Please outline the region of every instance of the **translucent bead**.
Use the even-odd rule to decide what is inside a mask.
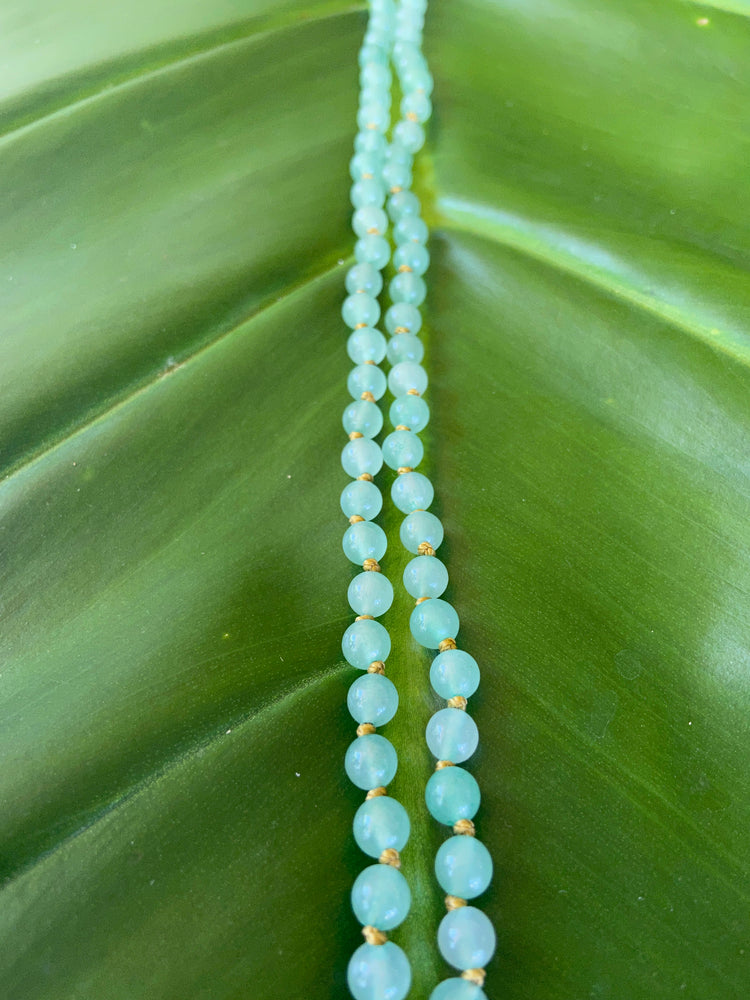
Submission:
[[[428,71],[420,67],[412,69],[407,69],[403,74],[401,80],[401,84],[404,91],[423,91],[427,96],[431,95],[433,88],[433,81],[431,76]]]
[[[350,583],[348,589],[348,600],[351,607],[357,615],[370,615],[378,617],[386,612],[392,604],[394,595],[392,583],[381,573],[369,571],[364,571],[356,576]]]
[[[433,688],[440,697],[447,699],[457,696],[470,697],[479,687],[480,673],[478,665],[473,656],[463,650],[451,649],[438,654],[433,661],[430,670],[430,680]]]
[[[347,379],[347,387],[353,399],[360,399],[363,392],[370,392],[376,400],[381,398],[385,393],[387,382],[385,375],[378,367],[373,365],[364,364],[354,367],[350,372]]]
[[[348,966],[347,975],[348,986],[354,1000],[405,1000],[411,986],[411,971],[408,959],[402,950],[390,940],[382,945],[363,944],[354,952]]]
[[[441,921],[438,931],[438,944],[440,952],[448,963],[458,969],[481,968],[485,967],[494,954],[496,942],[495,932],[489,919],[481,910],[471,906],[465,906],[450,911]]]
[[[411,390],[420,395],[426,390],[428,383],[426,371],[421,365],[411,362],[401,362],[393,366],[388,376],[388,386],[394,396],[403,396]]]
[[[391,491],[392,500],[397,508],[407,514],[413,511],[426,510],[432,503],[434,496],[434,490],[428,478],[419,472],[402,473],[394,482]]]
[[[382,207],[385,201],[385,189],[381,181],[374,178],[357,180],[350,189],[350,199],[354,208],[357,209],[369,206]]]
[[[352,227],[356,235],[361,238],[373,231],[379,235],[383,235],[387,232],[388,224],[388,217],[382,208],[371,205],[356,210],[352,217]]]
[[[417,308],[407,303],[398,303],[391,306],[387,311],[385,317],[385,322],[386,328],[390,334],[394,335],[397,329],[413,334],[417,334],[421,328],[422,324],[422,319],[421,314]]]
[[[388,740],[377,734],[368,734],[357,738],[350,744],[345,756],[345,770],[351,782],[360,789],[367,790],[388,785],[394,778],[397,768],[397,758],[396,751]]]
[[[354,182],[364,179],[371,179],[379,175],[383,165],[383,159],[376,154],[363,152],[357,153],[351,158],[349,168],[351,177]]]
[[[404,467],[414,468],[420,464],[424,454],[424,447],[417,435],[410,431],[396,430],[389,434],[384,440],[381,453],[390,468],[394,470]]]
[[[444,980],[430,994],[429,1000],[487,1000],[486,994],[479,986],[462,978],[457,977]]]
[[[383,851],[390,848],[401,851],[408,841],[410,833],[410,822],[407,812],[399,802],[389,796],[378,796],[362,803],[355,815],[353,823],[353,832],[355,840],[362,851],[372,857],[379,858]]]
[[[365,673],[354,681],[348,690],[347,703],[350,714],[359,723],[369,723],[377,727],[387,724],[394,717],[398,707],[398,694],[394,684],[385,676],[375,673]],[[376,576],[380,575],[373,573],[367,575]]]
[[[348,442],[342,450],[341,461],[344,471],[354,479],[364,474],[376,475],[382,467],[383,461],[383,453],[379,445],[369,438],[362,437]]]
[[[465,899],[473,899],[485,891],[489,885],[493,875],[493,865],[491,856],[484,844],[475,837],[460,835],[449,838],[440,846],[435,859],[435,871],[437,880],[446,893]]]
[[[342,543],[344,551],[348,559],[356,564],[363,564],[366,559],[381,560],[387,548],[387,540],[383,529],[371,521],[363,521],[351,525],[345,532]]]
[[[384,160],[386,149],[388,144],[383,134],[374,130],[362,130],[355,136],[354,147],[356,153],[364,152],[377,155],[382,162]]]
[[[442,599],[436,598],[424,602],[415,607],[410,616],[410,629],[417,642],[429,649],[435,649],[439,647],[440,642],[447,638],[455,638],[458,632],[459,624],[458,615],[452,605]]]
[[[354,432],[362,433],[367,439],[377,436],[382,428],[383,422],[382,410],[373,402],[357,398],[354,402],[348,405],[344,411],[342,423],[347,434]],[[358,391],[357,396],[361,395]]]
[[[360,89],[359,98],[359,107],[376,106],[382,107],[390,116],[390,111],[392,102],[391,93],[387,90],[374,86],[366,86]]]
[[[357,919],[364,925],[371,925],[382,931],[390,930],[400,925],[408,914],[411,903],[411,895],[407,881],[398,869],[386,864],[376,864],[368,867],[359,874],[353,885],[351,895],[352,908]]]
[[[358,669],[366,670],[370,664],[376,661],[385,661],[390,653],[391,643],[389,634],[383,625],[376,621],[368,619],[353,622],[346,630],[342,639],[342,652],[347,662]],[[372,522],[359,522],[364,526]]]
[[[385,157],[385,163],[396,165],[410,169],[413,162],[413,156],[404,146],[398,143],[392,143],[387,147]]]
[[[410,215],[419,215],[421,210],[421,204],[418,197],[412,191],[401,191],[391,194],[388,199],[387,206],[388,213],[393,221],[396,222],[405,216]]]
[[[423,279],[415,273],[409,272],[400,272],[393,277],[389,284],[389,294],[393,302],[405,302],[417,306],[422,304],[426,296],[426,285]]]
[[[346,291],[350,294],[361,292],[376,298],[383,289],[383,280],[380,271],[369,263],[354,264],[348,271],[345,280]]]
[[[391,191],[408,188],[412,182],[412,176],[411,169],[404,164],[393,162],[385,164],[382,170],[382,179],[387,189]]]
[[[363,364],[369,361],[373,361],[377,364],[384,359],[387,347],[385,338],[381,332],[368,326],[353,331],[347,342],[347,352],[352,361],[356,364]]]
[[[406,215],[399,220],[394,227],[393,234],[394,239],[397,245],[412,241],[423,244],[427,242],[429,234],[426,223],[420,218],[414,215]]]
[[[463,762],[472,756],[478,745],[478,730],[475,722],[465,711],[455,708],[445,708],[434,714],[428,723],[426,731],[426,740],[429,748],[436,758],[453,762],[454,764]],[[428,601],[423,604],[432,603]]]
[[[371,45],[363,45],[360,49],[358,56],[358,63],[361,68],[370,63],[376,63],[387,68],[389,60],[387,51],[377,46]]]
[[[425,132],[421,125],[414,121],[407,120],[398,122],[393,131],[393,139],[396,141],[412,154],[414,154],[420,150],[424,144],[425,140]]]
[[[425,790],[425,800],[428,811],[440,823],[453,827],[460,819],[471,820],[477,813],[481,800],[479,785],[471,774],[462,768],[454,766],[443,768],[433,773],[427,783]]]
[[[345,323],[352,329],[361,324],[371,327],[376,324],[380,316],[380,307],[377,299],[365,294],[355,294],[347,297],[343,302],[341,313]]]
[[[382,494],[374,483],[364,480],[349,483],[342,492],[340,501],[342,510],[346,517],[358,515],[369,521],[378,515],[382,507]]]
[[[390,422],[395,426],[402,425],[407,426],[415,432],[420,432],[429,422],[430,413],[428,404],[419,396],[407,395],[396,398],[391,405],[389,411]],[[412,336],[407,334],[401,334],[399,338]]]
[[[354,252],[357,261],[368,263],[379,269],[384,268],[390,259],[390,244],[385,237],[374,234],[369,234],[356,241]]]
[[[426,271],[429,265],[429,253],[425,246],[421,243],[410,241],[401,244],[396,250],[393,255],[393,262],[394,266],[397,270],[403,266],[409,267],[416,275],[423,275]]]
[[[448,571],[444,564],[435,557],[426,558],[422,556],[417,556],[408,563],[403,574],[404,587],[413,598],[439,598],[445,590],[448,584]]]
[[[359,108],[357,115],[357,124],[360,129],[373,129],[385,133],[390,125],[390,115],[384,106],[380,104],[370,103]]]
[[[404,95],[400,105],[401,114],[405,117],[410,114],[415,115],[418,121],[422,123],[428,120],[431,115],[432,109],[431,99],[424,92],[412,92]]]
[[[417,363],[421,362],[424,355],[424,347],[421,340],[417,337],[411,334],[400,334],[391,338],[387,345],[387,356],[391,365],[406,361]]]
[[[361,67],[360,76],[360,84],[362,88],[369,87],[381,88],[387,90],[391,89],[392,79],[392,75],[387,65],[379,62],[375,62],[367,63]]]
[[[420,543],[426,542],[434,549],[438,549],[443,540],[444,534],[442,525],[439,519],[429,512],[422,509],[417,509],[408,514],[404,519],[400,528],[400,536],[403,546],[410,552],[417,555]],[[452,638],[456,635],[451,633]]]

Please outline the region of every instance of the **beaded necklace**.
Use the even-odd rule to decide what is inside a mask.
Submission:
[[[348,986],[355,1000],[405,1000],[412,982],[408,956],[385,935],[404,921],[412,904],[408,882],[400,870],[400,854],[410,835],[410,820],[403,806],[385,791],[397,770],[397,752],[389,740],[375,731],[395,717],[399,694],[384,672],[391,645],[388,630],[376,619],[390,608],[394,593],[379,564],[387,549],[386,534],[374,520],[382,509],[382,494],[373,481],[384,463],[398,473],[391,490],[392,502],[405,515],[400,528],[401,543],[414,556],[404,571],[404,588],[417,602],[408,622],[414,639],[425,648],[439,651],[430,668],[431,686],[448,704],[429,719],[425,738],[438,763],[425,788],[425,805],[434,819],[454,830],[435,855],[435,876],[446,893],[446,913],[438,929],[438,947],[445,960],[461,973],[436,985],[429,1000],[483,1000],[484,968],[496,949],[494,928],[485,914],[467,902],[484,892],[492,878],[492,861],[486,848],[476,837],[473,821],[481,798],[474,776],[458,765],[469,759],[478,746],[478,730],[465,708],[479,684],[479,667],[472,656],[457,648],[458,614],[441,596],[448,585],[448,570],[435,554],[443,539],[443,525],[429,509],[435,493],[428,478],[415,470],[424,456],[419,433],[429,422],[429,407],[422,397],[428,383],[419,336],[429,256],[426,246],[428,231],[411,187],[413,158],[425,141],[423,125],[430,117],[432,81],[421,47],[426,0],[370,0],[369,22],[359,57],[361,87],[354,155],[350,165],[356,264],[348,270],[342,316],[351,331],[346,348],[354,365],[346,384],[354,401],[344,409],[343,426],[350,439],[342,451],[342,467],[353,480],[343,491],[340,506],[350,522],[342,543],[346,556],[363,570],[349,583],[348,600],[357,617],[343,635],[342,650],[347,662],[364,673],[351,684],[346,703],[359,727],[344,759],[347,776],[367,796],[354,817],[353,834],[359,847],[378,862],[362,870],[352,888],[352,905],[366,941],[354,952],[348,967]],[[396,246],[385,321],[389,343],[378,329],[382,272],[392,257],[387,232],[390,216]],[[402,94],[401,116],[388,143],[393,64]],[[378,402],[388,387],[395,398],[388,413],[394,429],[379,446],[374,440],[384,425]],[[378,366],[386,357],[392,367],[387,377]]]

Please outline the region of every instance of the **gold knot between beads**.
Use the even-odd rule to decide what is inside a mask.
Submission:
[[[362,175],[362,179],[373,179],[374,174],[367,172],[369,173],[363,173]]]
[[[367,672],[370,673],[377,673],[383,675],[385,674],[385,665],[383,661],[374,661],[368,665]]]
[[[355,621],[368,620],[374,620],[374,616],[367,614],[363,615],[360,615],[355,618]]]
[[[355,330],[358,329],[366,328],[368,324],[364,323],[357,323],[354,328]]]
[[[373,393],[369,391],[365,391],[361,394],[360,398],[363,400],[374,402],[376,401]]]
[[[400,186],[394,186],[390,188],[390,193],[398,193],[402,191],[402,187]]]
[[[387,791],[385,787],[381,786],[375,788],[368,791],[366,795],[366,801],[374,798],[387,795]]]
[[[412,467],[398,467],[397,472],[399,475],[408,473],[414,471]]]
[[[411,388],[407,390],[407,394],[416,396],[420,396],[420,395],[419,391],[414,388]]]
[[[417,606],[426,601],[430,599],[429,597],[421,597],[415,600],[415,606]]]
[[[349,521],[350,524],[354,524],[356,523],[363,522],[364,518],[360,515],[354,515],[350,516]]]
[[[415,112],[411,111],[406,113],[405,118],[410,121],[418,122],[418,116]]]
[[[380,230],[376,227],[371,227],[367,229],[367,234],[381,235],[380,234]]]
[[[380,572],[381,570],[379,563],[373,559],[369,558],[363,561],[363,570],[365,571]]]
[[[458,835],[475,836],[475,825],[471,820],[465,819],[460,819],[454,824],[453,829],[454,834]]]
[[[410,266],[406,264],[399,265],[398,271],[401,273],[410,273],[414,271]]]
[[[451,911],[468,905],[466,899],[449,894],[445,896],[445,903],[447,911]]]
[[[461,973],[461,978],[465,979],[481,988],[484,986],[486,975],[486,971],[482,968],[473,968],[465,970]]]
[[[441,653],[447,650],[452,650],[457,648],[456,642],[454,638],[446,638],[440,642],[438,648]]]
[[[363,438],[364,435],[360,432],[356,431],[353,431],[349,433],[349,439],[352,440]]]
[[[388,865],[400,870],[401,865],[400,856],[398,851],[392,848],[386,848],[381,854],[378,859],[379,863]]]
[[[452,708],[460,709],[465,711],[468,703],[466,697],[460,696],[454,696],[447,700],[447,707]]]
[[[371,945],[382,945],[388,941],[387,935],[373,926],[367,925],[362,928],[362,933],[367,943]]]
[[[409,328],[401,326],[394,328],[394,334],[407,333],[409,332]]]
[[[455,766],[454,763],[448,760],[438,760],[435,766],[435,770],[441,770],[447,767]]]
[[[406,425],[396,425],[395,429],[398,430],[402,430],[409,431],[412,429]]]
[[[418,547],[418,555],[429,556],[435,556],[436,553],[434,548],[427,542],[421,542]]]
[[[374,734],[376,732],[376,728],[373,724],[369,723],[362,723],[357,727],[356,734],[359,737],[366,735]]]
[[[368,473],[363,473],[357,477],[357,481],[366,481],[373,482],[373,476]]]

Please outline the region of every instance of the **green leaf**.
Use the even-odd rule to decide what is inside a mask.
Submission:
[[[347,362],[339,310],[351,239],[347,190],[363,10],[343,2],[228,0],[161,5],[7,0],[1,34],[4,125],[0,146],[4,327],[0,348],[2,591],[0,771],[0,995],[17,1000],[257,1000],[345,998],[345,962],[360,940],[347,893],[364,861],[349,832],[360,794],[346,782],[341,759],[354,730],[344,702],[353,671],[341,661],[340,637],[349,620],[338,498]],[[481,903],[498,927],[498,954],[488,968],[488,998],[741,998],[748,982],[750,787],[746,764],[750,699],[749,542],[750,292],[747,288],[750,4],[635,0],[434,0],[424,44],[436,78],[434,118],[418,184],[433,231],[426,337],[432,421],[424,435],[462,634],[484,673],[471,707],[482,737],[473,767],[483,791],[477,831],[495,856],[496,879]],[[421,735],[436,702],[426,683],[427,660],[407,636],[408,599],[401,593],[387,617],[395,643],[389,666],[403,706],[388,730],[401,755],[393,791],[413,814],[414,834],[402,857],[415,897],[412,917],[394,936],[412,958],[418,1000],[447,972],[433,944],[443,905],[431,869],[441,837],[420,804],[432,762]],[[384,521],[393,542],[383,566],[395,582],[404,562],[392,513]]]

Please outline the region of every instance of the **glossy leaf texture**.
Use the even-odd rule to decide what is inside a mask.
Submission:
[[[345,998],[345,962],[360,940],[347,892],[364,863],[349,832],[360,794],[346,782],[341,761],[354,731],[344,701],[353,672],[340,658],[351,569],[340,550],[341,422],[348,362],[339,310],[352,243],[347,196],[363,9],[343,2],[193,0],[172,5],[7,0],[2,10],[3,116],[0,161],[3,311],[0,362],[2,609],[0,688],[0,995],[15,1000],[277,1000]],[[480,902],[498,927],[499,951],[487,970],[489,999],[744,998],[749,969],[750,465],[749,4],[633,0],[432,0],[424,43],[436,80],[429,144],[417,182],[433,229],[425,338],[433,419],[424,438],[464,647],[480,660],[483,686],[470,704],[482,742],[471,766],[484,792],[477,830],[494,855],[496,879]],[[414,961],[416,1000],[448,973],[433,945],[442,905],[431,862],[442,837],[419,804],[432,763],[421,736],[436,702],[427,687],[427,659],[408,638],[403,592],[385,619],[395,638],[389,669],[403,706],[388,730],[401,754],[393,791],[411,810],[415,832],[402,858],[414,895],[413,917],[393,935]],[[398,520],[389,512],[388,575],[399,578]]]

